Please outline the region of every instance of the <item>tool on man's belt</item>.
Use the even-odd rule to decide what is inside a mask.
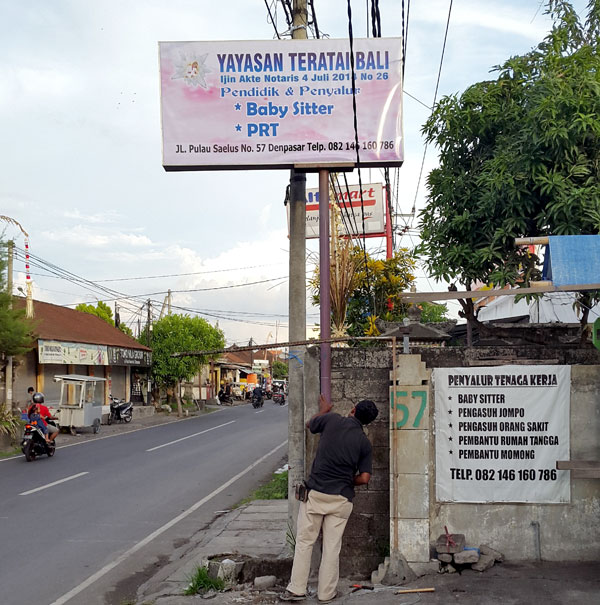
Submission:
[[[352,590],[351,592],[353,593],[357,591],[362,589],[367,590],[374,590],[373,586],[357,584],[352,584],[354,585],[351,585]]]

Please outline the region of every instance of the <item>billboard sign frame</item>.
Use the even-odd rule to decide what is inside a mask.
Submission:
[[[353,105],[356,101],[360,164],[365,167],[398,166],[403,163],[402,100],[402,44],[400,38],[354,39],[354,65],[355,83],[353,88],[349,43],[346,39],[244,41],[159,42],[163,165],[166,171],[191,170],[300,168],[352,168],[358,162],[353,127]]]

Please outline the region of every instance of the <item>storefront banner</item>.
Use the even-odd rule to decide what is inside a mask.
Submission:
[[[496,367],[435,369],[433,375],[435,390],[436,478],[437,500],[447,502],[504,502],[567,503],[571,500],[569,471],[556,470],[556,460],[570,460],[570,366],[509,366]]]
[[[96,345],[80,343],[73,343],[43,340],[38,340],[38,358],[40,364],[63,364],[86,365],[100,365],[104,366],[108,365],[108,358],[107,347],[103,345]]]
[[[343,186],[338,190],[336,190],[337,200],[341,213],[340,218],[341,234],[346,235],[359,236],[366,235],[376,235],[385,236],[383,189],[382,183],[362,185],[362,199],[360,185],[349,185],[347,189]],[[319,189],[306,189],[307,200],[306,207],[306,239],[319,238]]]
[[[297,164],[311,164],[323,167],[339,164],[356,165],[357,155],[354,133],[353,96],[350,45],[347,39],[181,42],[160,42],[159,46],[163,148],[163,164],[166,170],[262,168],[290,168]],[[354,67],[359,159],[361,164],[373,166],[397,166],[403,162],[401,51],[401,38],[354,39]]]
[[[151,364],[151,352],[145,350],[108,346],[108,361],[110,366],[134,366],[149,367]]]

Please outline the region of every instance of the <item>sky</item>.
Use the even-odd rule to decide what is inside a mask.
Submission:
[[[197,0],[0,0],[0,166],[0,214],[18,221],[29,236],[34,299],[72,307],[81,302],[119,304],[122,319],[134,330],[147,317],[144,302],[151,298],[154,318],[158,317],[168,289],[172,291],[172,311],[200,316],[224,330],[227,344],[286,342],[287,338],[289,246],[284,200],[289,170],[165,172],[162,163],[158,41],[270,40],[290,37],[281,3],[270,0],[229,0],[223,3]],[[435,148],[428,148],[421,173],[425,145],[420,131],[433,103],[451,0],[412,1],[408,20],[403,107],[404,165],[391,171],[398,193],[397,212],[416,216],[398,221],[411,224],[410,232],[396,238],[396,245],[411,248],[418,242],[418,214],[426,199],[426,174],[437,165]],[[472,83],[490,78],[490,68],[537,45],[551,26],[540,0],[459,0],[453,1],[437,97],[461,93]],[[321,37],[348,38],[347,0],[313,0]],[[382,37],[402,37],[402,1],[379,0]],[[1,237],[14,239],[17,251],[14,268],[15,294],[25,285],[24,236],[13,224],[0,224]],[[354,37],[370,37],[365,1],[351,1]],[[419,269],[416,284],[418,292],[446,290]],[[382,170],[363,169],[362,182],[383,183]],[[376,256],[385,254],[385,241],[369,238],[366,249]],[[307,242],[308,276],[314,265],[319,242]],[[318,323],[319,311],[307,303],[307,326]],[[581,17],[585,14],[585,0],[572,2]],[[307,175],[307,187],[318,187],[317,175]],[[457,303],[451,302],[448,314],[456,318]],[[275,25],[268,19],[267,3],[275,16]],[[347,176],[350,183],[359,182],[355,173]]]

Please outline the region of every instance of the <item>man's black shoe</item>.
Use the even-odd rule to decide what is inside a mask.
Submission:
[[[283,601],[301,601],[305,599],[307,595],[298,595],[286,590],[285,592],[280,595],[279,594],[279,599]]]

